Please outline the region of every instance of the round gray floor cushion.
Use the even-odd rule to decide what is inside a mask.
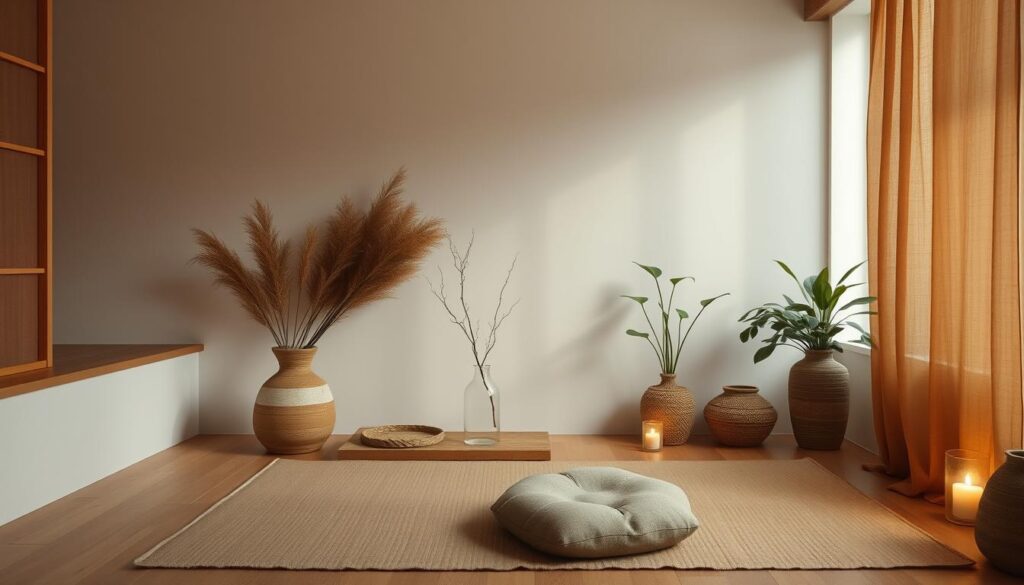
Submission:
[[[526,477],[506,490],[492,506],[492,511],[501,525],[524,542],[547,553],[569,557],[594,558],[642,553],[674,546],[694,532],[699,524],[682,489],[671,483],[612,467],[586,467],[573,469],[557,474],[545,474]]]

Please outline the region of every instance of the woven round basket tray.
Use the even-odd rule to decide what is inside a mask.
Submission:
[[[442,441],[445,436],[444,431],[437,427],[421,425],[385,425],[363,429],[361,436],[361,444],[368,446],[382,448],[410,448],[427,446],[436,444]]]

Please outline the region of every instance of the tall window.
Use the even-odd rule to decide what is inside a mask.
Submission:
[[[845,270],[867,258],[867,181],[866,158],[867,103],[869,79],[870,47],[870,0],[856,0],[831,18],[830,135],[829,266],[834,277],[841,275]],[[851,278],[852,282],[864,283],[852,291],[855,297],[867,296],[867,269],[864,265]],[[867,330],[869,325],[867,315],[855,317],[856,322]],[[856,332],[844,332],[839,341],[859,337]]]

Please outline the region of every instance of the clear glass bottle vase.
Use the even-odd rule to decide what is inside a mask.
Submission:
[[[500,431],[500,397],[498,389],[491,376],[491,366],[485,365],[481,368],[474,365],[472,379],[465,389],[464,396],[464,441],[467,445],[478,446],[494,445],[498,442]]]

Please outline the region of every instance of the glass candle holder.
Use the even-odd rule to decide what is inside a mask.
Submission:
[[[977,451],[954,449],[945,452],[945,514],[948,521],[961,525],[974,526],[977,515],[978,507],[988,474],[988,464]]]
[[[661,421],[647,420],[642,422],[642,451],[655,452],[662,450],[663,438],[663,424]]]

